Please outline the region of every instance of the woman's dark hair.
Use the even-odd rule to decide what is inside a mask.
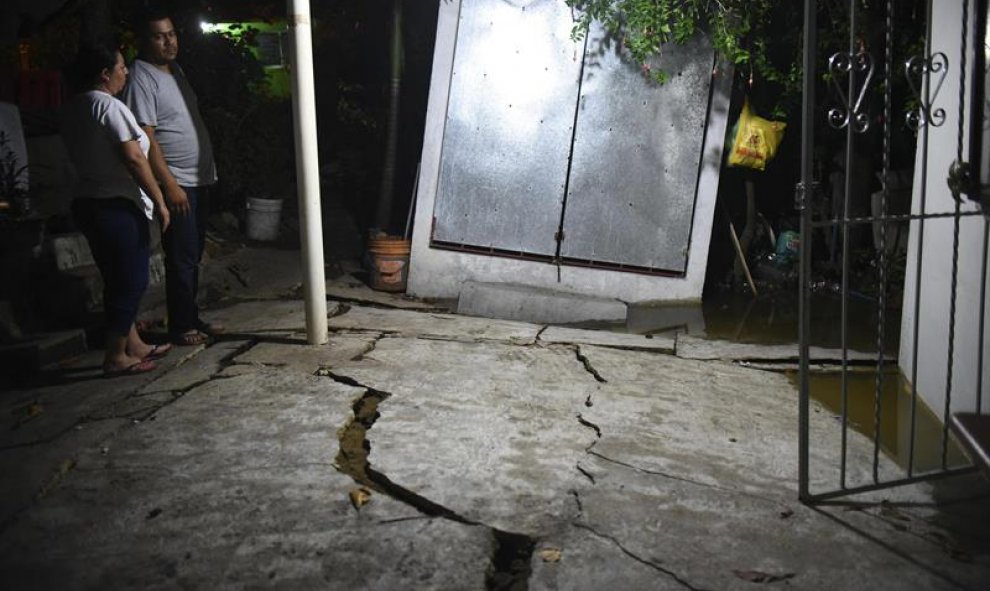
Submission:
[[[120,46],[115,42],[101,42],[99,43],[91,43],[81,46],[73,63],[68,72],[68,79],[76,92],[90,89],[100,81],[100,76],[104,70],[111,70],[115,67]]]

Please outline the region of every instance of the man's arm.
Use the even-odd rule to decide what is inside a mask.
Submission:
[[[190,210],[190,205],[185,192],[178,184],[168,167],[161,149],[156,139],[154,127],[143,125],[142,126],[150,141],[148,160],[155,177],[164,186],[164,195],[174,211],[180,215],[187,215]]]

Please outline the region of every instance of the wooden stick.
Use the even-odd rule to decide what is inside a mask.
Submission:
[[[745,257],[733,223],[729,219],[729,226],[731,238],[737,254],[743,268],[744,272],[754,296],[754,297],[758,297],[758,292]]]

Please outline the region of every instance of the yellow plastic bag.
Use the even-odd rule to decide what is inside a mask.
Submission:
[[[786,123],[777,121],[770,121],[754,114],[750,111],[748,97],[745,101],[736,126],[736,130],[728,160],[729,166],[750,168],[762,171],[774,156],[783,137]]]

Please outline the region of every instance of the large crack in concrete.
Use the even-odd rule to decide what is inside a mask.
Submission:
[[[364,389],[365,393],[352,404],[354,416],[338,433],[339,449],[335,462],[336,468],[360,484],[408,505],[428,516],[442,518],[466,525],[487,527],[493,538],[493,552],[486,574],[486,589],[490,591],[526,591],[532,571],[531,562],[537,540],[524,534],[507,532],[467,518],[452,510],[395,483],[384,474],[374,469],[368,460],[370,449],[367,433],[379,418],[378,405],[393,394],[369,387],[350,377],[324,369],[320,374],[345,385]]]

